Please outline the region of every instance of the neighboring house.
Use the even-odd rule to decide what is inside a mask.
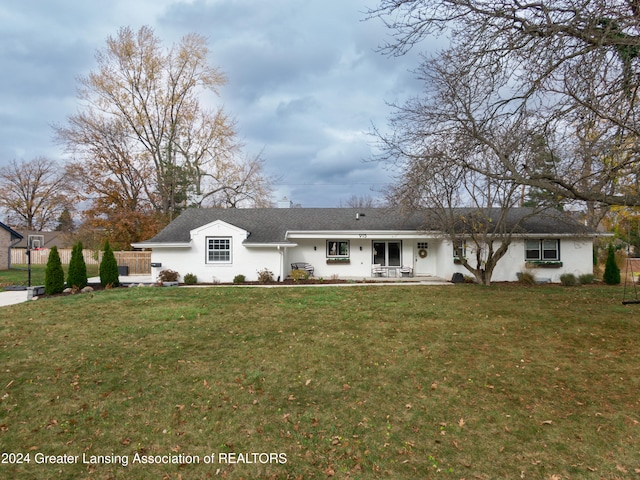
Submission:
[[[23,239],[22,235],[1,222],[0,223],[0,270],[8,270],[11,266],[11,248],[14,248],[17,242]]]
[[[188,209],[152,239],[131,245],[135,248],[151,249],[154,277],[163,269],[177,270],[181,278],[187,273],[196,274],[200,283],[229,282],[240,273],[249,281],[256,280],[258,271],[269,269],[280,281],[289,275],[292,263],[308,263],[314,268],[314,277],[363,279],[378,275],[394,277],[402,274],[401,268],[415,276],[431,276],[449,280],[456,271],[467,275],[466,269],[454,261],[457,255],[471,255],[465,243],[454,246],[447,236],[427,223],[425,211],[406,216],[397,211],[380,208],[273,208],[269,209]],[[500,261],[493,274],[493,281],[515,281],[518,273],[537,264],[543,264],[533,270],[536,275],[557,282],[562,273],[586,274],[593,273],[593,240],[598,235],[560,212],[552,211],[524,220],[506,254]],[[530,214],[531,209],[514,209],[511,213],[513,219]]]
[[[70,247],[66,233],[61,231],[34,231],[24,230],[20,232],[22,239],[14,248],[21,248],[26,249],[29,244],[30,249],[50,248],[55,245],[58,249]]]

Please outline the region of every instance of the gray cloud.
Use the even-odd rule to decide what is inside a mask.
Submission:
[[[75,79],[95,68],[94,51],[103,48],[106,36],[116,35],[119,28],[128,25],[135,29],[148,23],[168,47],[190,31],[208,37],[212,63],[227,73],[228,81],[210,107],[221,105],[237,122],[239,135],[246,145],[248,155],[262,151],[268,173],[279,179],[276,197],[285,195],[304,206],[334,206],[354,195],[377,195],[372,190],[389,181],[389,176],[379,164],[362,161],[371,157],[373,140],[367,133],[373,124],[384,129],[390,110],[386,102],[400,102],[415,94],[419,86],[409,71],[418,64],[414,54],[401,58],[386,58],[375,51],[388,34],[379,21],[364,21],[364,11],[376,0],[332,0],[305,2],[295,0],[183,1],[159,0],[96,2],[24,0],[14,5],[0,7],[0,21],[7,26],[1,33],[0,65],[5,73],[0,79],[0,164],[15,158],[29,158],[43,154],[62,159],[63,151],[51,141],[51,124],[59,123],[76,110]]]

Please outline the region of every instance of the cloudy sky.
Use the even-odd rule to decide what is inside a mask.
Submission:
[[[420,86],[410,71],[418,65],[417,51],[401,58],[389,58],[376,52],[389,33],[379,21],[364,21],[367,8],[377,5],[374,0],[22,0],[0,4],[0,129],[0,165],[15,160],[29,160],[41,155],[64,161],[64,151],[52,141],[52,124],[60,124],[79,107],[76,98],[77,77],[96,69],[94,53],[104,47],[106,38],[117,34],[119,27],[149,25],[168,48],[189,32],[201,33],[209,40],[211,63],[225,71],[229,81],[220,91],[219,101],[236,121],[240,139],[246,143],[246,154],[262,153],[267,174],[277,178],[274,201],[284,196],[305,207],[333,207],[346,202],[352,195],[376,197],[390,179],[389,173],[380,163],[368,161],[375,152],[375,140],[370,134],[373,125],[384,130],[390,113],[389,102],[401,102],[418,92]]]

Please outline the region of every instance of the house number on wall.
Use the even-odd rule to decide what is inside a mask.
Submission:
[[[359,238],[367,238],[367,234],[359,234]]]

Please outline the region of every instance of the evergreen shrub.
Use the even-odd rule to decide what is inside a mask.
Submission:
[[[73,248],[67,276],[67,286],[76,289],[81,289],[87,286],[88,282],[86,264],[83,257],[83,248],[82,243],[80,240]]]
[[[191,273],[187,273],[186,275],[185,273],[183,280],[186,285],[193,285],[197,284],[197,277],[196,275]]]
[[[65,287],[64,280],[64,273],[58,251],[56,246],[53,246],[50,251],[45,272],[45,294],[50,295],[63,292]]]
[[[621,281],[620,270],[616,262],[615,256],[615,252],[613,244],[609,244],[603,279],[604,282],[609,285],[615,285],[620,284]]]
[[[103,287],[115,287],[119,286],[119,279],[117,262],[109,243],[108,238],[104,243],[103,257],[99,267],[100,282]]]

